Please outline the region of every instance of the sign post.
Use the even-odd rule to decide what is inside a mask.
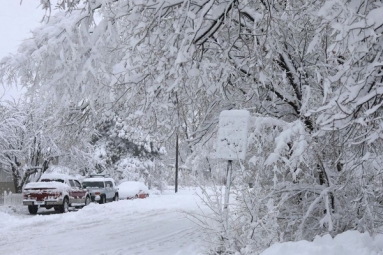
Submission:
[[[221,112],[219,119],[218,137],[217,146],[216,157],[219,158],[228,160],[227,171],[227,176],[225,193],[223,211],[224,221],[224,226],[227,233],[229,224],[228,220],[229,214],[229,204],[230,192],[232,177],[232,160],[244,160],[246,155],[248,131],[248,126],[250,115],[247,110],[226,110]]]
[[[179,172],[178,164],[178,160],[179,148],[178,133],[176,135],[176,153],[175,170],[175,193],[179,192],[178,191],[178,170]]]

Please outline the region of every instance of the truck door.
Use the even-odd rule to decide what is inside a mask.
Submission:
[[[114,196],[114,190],[113,183],[111,181],[107,181],[105,182],[106,186],[106,196],[108,200],[111,200]]]
[[[69,193],[70,199],[70,204],[73,203],[81,203],[80,195],[80,191],[77,186],[76,188],[75,180],[70,179],[69,181],[71,188]]]
[[[74,183],[76,187],[77,191],[76,191],[78,196],[78,200],[79,202],[77,203],[85,203],[86,195],[87,190],[82,188],[82,187],[81,183],[77,180],[74,180]]]

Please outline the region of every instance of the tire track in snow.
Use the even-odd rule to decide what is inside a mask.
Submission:
[[[184,216],[177,207],[169,208],[169,204],[156,201],[153,197],[152,201],[148,200],[134,201],[130,203],[119,202],[102,205],[93,205],[80,211],[63,214],[44,215],[25,217],[20,217],[19,221],[7,225],[5,229],[0,230],[0,254],[15,255],[42,255],[61,254],[82,255],[86,254],[99,255],[170,255],[175,254],[181,249],[195,243],[202,243],[203,237],[197,226]]]

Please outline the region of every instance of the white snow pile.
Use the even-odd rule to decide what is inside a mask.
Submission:
[[[201,212],[201,208],[208,213],[207,207],[200,200],[196,193],[201,195],[201,191],[197,189],[193,190],[181,190],[175,194],[173,190],[166,190],[161,196],[151,196],[146,199],[124,200],[117,202],[102,204],[93,203],[80,210],[62,214],[47,214],[50,210],[41,209],[39,214],[30,216],[25,206],[21,211],[14,211],[10,208],[0,205],[0,254],[15,255],[25,254],[38,255],[59,254],[68,254],[68,247],[71,247],[71,255],[78,255],[88,254],[97,255],[131,255],[135,254],[154,255],[200,255],[210,248],[204,232],[186,217],[185,213]],[[333,238],[329,235],[317,237],[311,242],[305,241],[277,243],[265,250],[261,255],[383,255],[383,233],[373,237],[368,234],[355,231],[348,231]],[[77,242],[80,235],[82,242]]]
[[[276,243],[264,251],[261,255],[327,255],[383,255],[383,236],[382,234],[372,237],[367,233],[361,233],[357,231],[347,231],[332,238],[330,235],[318,236],[315,238],[313,242],[303,241],[294,242]]]
[[[134,197],[135,195],[139,193],[140,190],[145,193],[149,193],[147,186],[144,183],[140,182],[130,181],[127,181],[123,182],[118,186],[119,190],[119,194],[120,198]]]
[[[177,255],[203,255],[205,235],[196,224],[189,219],[185,213],[201,212],[200,208],[205,208],[196,194],[202,193],[197,189],[181,190],[177,193],[172,190],[166,190],[159,196],[152,195],[146,199],[124,200],[103,204],[93,203],[77,211],[71,209],[69,213],[57,214],[52,209],[48,210],[41,208],[37,215],[29,215],[26,207],[21,211],[17,212],[7,211],[2,212],[0,205],[0,255],[7,255],[68,255]]]
[[[1,206],[0,209],[0,227],[1,227],[5,226],[8,222],[13,220],[14,218],[15,217],[10,214],[12,210],[11,207],[7,207]]]

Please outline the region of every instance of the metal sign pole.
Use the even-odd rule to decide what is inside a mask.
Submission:
[[[227,171],[227,176],[225,192],[224,206],[223,211],[225,223],[226,233],[227,233],[229,226],[228,227],[229,221],[228,219],[229,215],[229,209],[228,207],[229,203],[230,193],[232,174],[232,160],[228,160]]]
[[[225,192],[222,213],[222,218],[223,222],[222,226],[223,232],[221,237],[222,239],[222,249],[227,241],[226,239],[230,239],[229,216],[229,208],[230,192],[232,180],[232,160],[245,160],[247,147],[248,129],[250,114],[247,110],[226,110],[221,112],[219,118],[217,140],[217,146],[216,157],[223,159],[228,160],[227,171],[227,176]]]
[[[178,165],[178,155],[179,151],[177,150],[179,150],[178,139],[178,132],[176,135],[176,154],[175,171],[175,193],[179,192],[178,191],[178,170],[179,172]]]

